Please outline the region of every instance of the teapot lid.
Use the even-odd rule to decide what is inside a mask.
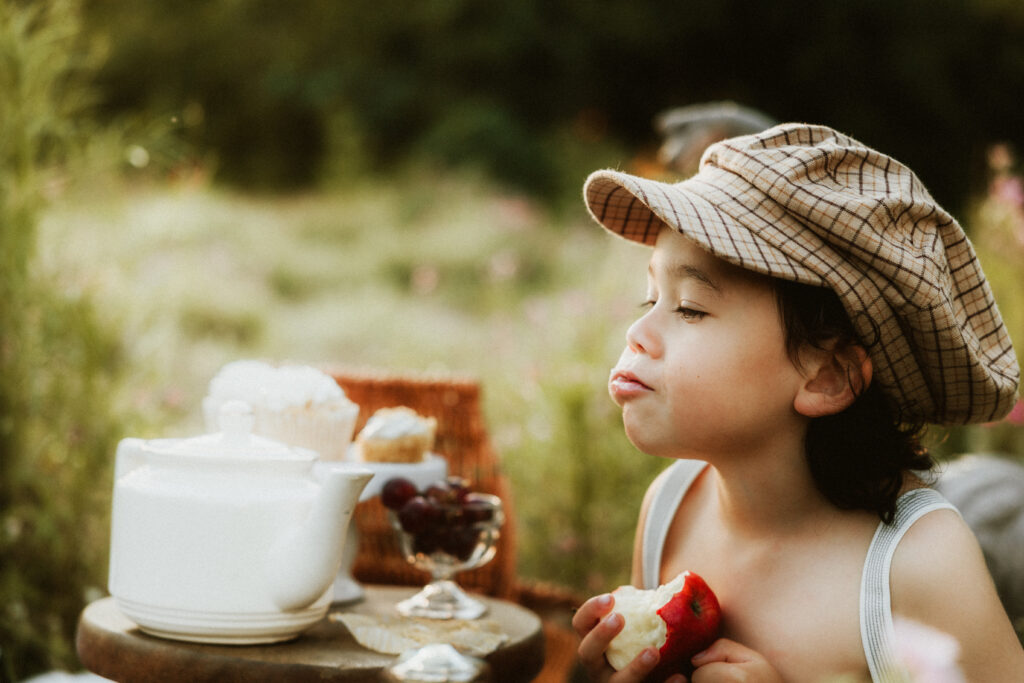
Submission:
[[[150,450],[168,455],[181,456],[217,457],[223,459],[243,459],[282,460],[302,462],[311,462],[317,459],[317,453],[311,450],[291,446],[251,433],[256,422],[252,407],[242,400],[230,400],[221,405],[218,416],[219,432],[179,440],[160,446],[150,445]]]

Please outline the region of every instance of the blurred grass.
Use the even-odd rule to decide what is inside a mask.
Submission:
[[[411,171],[404,175],[301,196],[275,197],[244,196],[209,187],[141,184],[110,193],[87,192],[65,197],[50,208],[40,226],[41,263],[56,287],[65,291],[88,291],[112,327],[122,330],[122,346],[134,371],[119,394],[116,410],[137,415],[148,436],[192,434],[202,429],[199,405],[210,377],[225,363],[240,357],[361,365],[397,370],[470,374],[482,380],[488,424],[512,482],[523,530],[519,559],[523,575],[596,591],[627,581],[633,529],[643,488],[662,463],[634,451],[623,435],[618,410],[607,396],[604,383],[640,297],[646,252],[604,234],[579,210],[565,215],[475,177]]]
[[[88,138],[88,123],[82,115],[93,99],[85,81],[96,56],[78,37],[75,8],[69,0],[46,3],[0,3],[0,189],[0,599],[0,680],[74,662],[73,630],[83,603],[98,594],[99,574],[107,555],[109,450],[124,427],[110,408],[109,397],[116,391],[124,365],[118,335],[103,324],[90,297],[80,288],[56,289],[35,268],[38,220],[47,197],[62,183],[62,171]]]

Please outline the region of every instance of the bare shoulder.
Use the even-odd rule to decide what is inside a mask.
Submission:
[[[957,513],[948,509],[940,509],[925,515],[912,525],[899,544],[893,557],[891,580],[894,608],[905,614],[923,613],[935,608],[935,597],[952,591],[961,594],[964,589],[977,590],[978,583],[991,583],[980,548],[972,532]]]
[[[961,661],[969,680],[1024,680],[1024,653],[999,599],[979,545],[972,531],[955,511],[944,509],[928,513],[911,526],[895,551],[890,576],[893,613],[938,629],[955,637],[961,647]]]

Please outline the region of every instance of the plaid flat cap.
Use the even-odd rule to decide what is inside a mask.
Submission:
[[[994,421],[1008,414],[1016,398],[1020,372],[1011,342],[973,248],[957,221],[940,207],[909,168],[851,138],[824,126],[791,123],[712,144],[703,154],[698,174],[674,185],[608,170],[591,173],[583,190],[591,216],[611,232],[640,243],[653,244],[663,224],[671,227],[725,261],[774,277],[832,288],[838,295],[873,362],[875,380],[902,411],[903,419],[948,424]]]

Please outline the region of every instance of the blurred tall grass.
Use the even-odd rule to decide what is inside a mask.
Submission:
[[[107,507],[105,503],[110,449],[123,429],[119,414],[110,408],[125,366],[120,335],[105,325],[90,292],[82,288],[55,287],[36,259],[37,226],[47,195],[55,190],[88,132],[76,122],[89,103],[87,79],[92,56],[79,39],[75,6],[62,2],[39,5],[0,3],[0,187],[0,453],[0,677],[10,677],[75,661],[71,635],[84,600],[99,594],[106,559]]]

